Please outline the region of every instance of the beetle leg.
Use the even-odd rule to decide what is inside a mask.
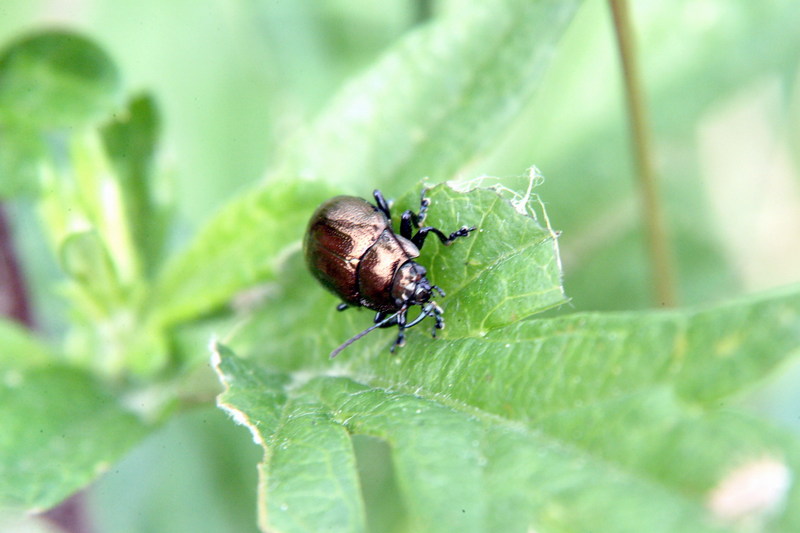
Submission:
[[[394,352],[397,347],[401,347],[405,345],[405,335],[406,323],[407,307],[403,307],[397,314],[396,318],[398,329],[398,335],[392,347],[390,348],[390,352],[394,353]]]
[[[406,211],[401,214],[400,233],[401,236],[407,239],[412,240],[413,227],[419,228],[420,221],[417,214],[413,213],[410,209]]]
[[[412,238],[412,230],[414,227],[418,229],[420,228],[426,217],[428,208],[430,204],[430,200],[425,195],[427,188],[423,188],[420,199],[420,205],[419,212],[415,213],[410,210],[405,211],[401,216],[400,234],[405,238],[410,239]]]
[[[455,239],[468,236],[470,232],[476,230],[474,226],[469,228],[465,226],[447,236],[440,230],[436,228],[427,226],[420,229],[410,240],[421,250],[429,232],[430,233],[434,233],[444,245],[450,245]]]
[[[397,324],[396,317],[395,317],[378,326],[381,328],[385,328],[394,326]],[[387,313],[383,312],[378,312],[374,319],[374,323],[379,323],[385,320]]]
[[[425,196],[428,189],[424,187],[421,192],[419,213],[417,215],[418,220],[417,223],[418,226],[423,223],[426,217],[427,211],[430,204],[430,199]]]
[[[432,337],[436,338],[436,331],[439,330],[444,329],[445,325],[443,315],[443,311],[435,302],[431,302],[433,309],[433,314],[435,319],[435,323],[432,332]]]
[[[336,306],[337,311],[343,311],[349,308],[349,304],[345,303],[341,303]]]
[[[379,210],[384,213],[388,220],[391,222],[391,215],[389,203],[385,199],[380,190],[376,189],[373,191],[373,195]]]

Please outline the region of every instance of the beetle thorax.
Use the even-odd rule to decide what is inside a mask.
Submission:
[[[429,301],[431,296],[432,287],[426,276],[426,268],[413,261],[406,261],[396,272],[392,284],[392,295],[395,299],[398,307],[405,305],[415,305],[424,303]]]

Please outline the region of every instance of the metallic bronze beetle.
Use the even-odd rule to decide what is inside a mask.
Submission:
[[[460,237],[466,237],[475,227],[463,227],[447,236],[437,228],[422,225],[430,202],[422,193],[419,214],[407,209],[401,216],[400,235],[395,234],[392,228],[390,208],[380,191],[374,190],[375,206],[358,197],[338,196],[323,203],[311,217],[304,241],[305,256],[309,270],[325,287],[344,301],[337,310],[361,306],[377,311],[374,325],[348,340],[331,353],[329,357],[334,357],[352,343],[376,328],[398,326],[399,332],[391,351],[405,343],[404,330],[417,324],[428,316],[435,316],[433,334],[444,327],[441,308],[430,298],[434,290],[444,297],[444,291],[427,281],[425,268],[412,260],[418,256],[428,234],[433,233],[447,246]],[[409,323],[407,319],[408,310],[416,304],[422,307],[420,315]]]

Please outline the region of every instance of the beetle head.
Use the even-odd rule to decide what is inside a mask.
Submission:
[[[397,270],[392,283],[392,295],[396,300],[398,307],[404,305],[416,305],[425,303],[430,300],[433,287],[426,277],[426,269],[421,265],[413,261],[407,261]]]

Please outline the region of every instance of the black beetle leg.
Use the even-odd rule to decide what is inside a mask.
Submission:
[[[379,210],[384,213],[387,218],[391,223],[391,216],[390,207],[388,203],[385,199],[380,190],[376,189],[373,191],[373,195]]]
[[[419,228],[419,220],[418,215],[409,210],[406,211],[401,214],[400,235],[405,238],[411,240],[414,227],[415,228]]]
[[[444,329],[445,325],[443,317],[443,310],[434,302],[430,302],[433,307],[433,314],[435,319],[435,323],[432,332],[432,337],[436,338],[436,331],[439,330]]]
[[[434,233],[444,245],[450,245],[455,239],[468,236],[470,232],[476,230],[474,226],[469,228],[465,226],[447,236],[439,229],[432,227],[423,227],[411,239],[418,249],[422,249],[428,233]]]
[[[345,303],[341,303],[336,306],[337,311],[343,311],[349,308],[349,304]]]
[[[405,335],[407,308],[403,307],[397,315],[396,319],[398,328],[398,335],[393,345],[390,349],[390,352],[394,353],[394,352],[397,347],[401,347],[405,345]]]
[[[413,228],[419,229],[426,217],[428,208],[430,204],[430,200],[425,195],[427,188],[423,188],[420,199],[420,208],[418,214],[410,210],[405,211],[401,216],[400,234],[405,238],[412,239],[412,234]]]
[[[430,204],[430,199],[425,196],[428,189],[424,187],[421,192],[419,213],[417,215],[417,220],[416,224],[419,226],[423,223],[425,219],[427,214],[427,210]]]
[[[386,317],[388,313],[382,312],[378,312],[374,319],[374,323],[378,324],[383,321]],[[396,317],[379,326],[380,328],[384,328],[391,327],[397,325],[397,321]]]
[[[436,291],[441,295],[439,296],[445,297],[446,295],[444,291],[439,287],[436,285],[432,285],[431,288]]]

